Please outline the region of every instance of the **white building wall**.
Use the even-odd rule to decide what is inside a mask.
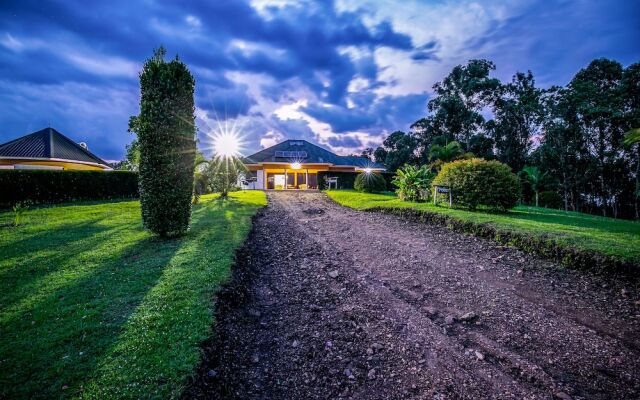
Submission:
[[[257,179],[255,189],[258,189],[263,190],[266,188],[264,180],[264,175],[265,175],[263,170],[258,170],[256,171]]]

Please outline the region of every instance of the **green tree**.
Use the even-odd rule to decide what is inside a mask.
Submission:
[[[494,63],[487,60],[470,60],[466,66],[460,65],[453,68],[450,74],[441,82],[436,83],[433,88],[436,95],[428,104],[428,110],[432,113],[433,121],[430,127],[440,135],[450,135],[454,139],[467,147],[472,136],[482,131],[484,123],[482,111],[485,107],[493,103],[501,88],[500,80],[489,76],[491,71],[496,69]]]
[[[215,157],[208,165],[206,172],[209,184],[213,192],[220,193],[220,199],[223,200],[228,198],[228,193],[238,188],[238,180],[241,174],[246,171],[246,168],[239,158],[235,157]]]
[[[134,139],[130,144],[126,145],[126,153],[125,158],[120,164],[118,169],[122,170],[133,171],[139,171],[140,155],[140,148],[138,140]]]
[[[187,231],[190,220],[194,173],[194,161],[196,146],[195,138],[194,93],[195,82],[186,65],[177,58],[169,62],[164,61],[166,50],[161,46],[144,65],[140,77],[141,98],[139,115],[130,120],[130,130],[137,134],[140,153],[139,178],[140,196],[143,223],[146,228],[163,237],[181,235]]]
[[[193,197],[192,204],[198,204],[200,199],[200,195],[207,193],[209,189],[209,179],[206,174],[207,168],[210,163],[206,158],[203,153],[198,150],[196,150],[194,165],[194,180]]]
[[[527,161],[527,157],[531,149],[533,136],[540,134],[543,120],[542,91],[536,88],[532,72],[525,73],[516,73],[511,83],[503,86],[501,95],[495,100],[493,108],[495,119],[487,123],[487,130],[494,140],[498,160],[508,165],[515,171],[521,170]]]
[[[389,135],[384,141],[382,145],[375,150],[374,155],[376,161],[384,164],[387,170],[387,171],[394,172],[401,166],[407,163],[413,163],[417,160],[415,155],[417,144],[416,139],[409,134],[401,131],[396,131]]]
[[[539,193],[543,190],[545,185],[548,178],[547,173],[541,171],[538,167],[532,166],[525,166],[522,170],[531,187],[535,194],[535,206],[539,208]]]
[[[567,101],[571,103],[575,114],[571,116],[570,122],[575,124],[585,137],[590,155],[593,159],[593,166],[591,172],[597,183],[594,188],[600,199],[603,215],[607,216],[608,209],[612,206],[615,216],[617,208],[616,199],[619,195],[624,178],[619,176],[622,153],[623,125],[623,107],[620,86],[623,75],[623,67],[617,62],[603,58],[592,61],[587,67],[579,71],[569,84],[567,90]]]
[[[635,219],[640,219],[640,117],[640,63],[636,63],[629,66],[624,70],[621,85],[622,97],[625,110],[625,127],[628,131],[623,142],[627,151],[627,156],[634,172],[634,188],[633,195],[634,213]]]

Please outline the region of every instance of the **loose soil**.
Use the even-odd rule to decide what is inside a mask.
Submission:
[[[269,205],[258,214],[248,241],[238,255],[233,277],[217,298],[216,336],[204,345],[205,359],[194,382],[185,392],[185,398],[301,399],[353,398],[358,399],[552,399],[631,399],[640,397],[640,299],[637,282],[565,269],[559,265],[480,238],[458,234],[443,228],[405,221],[395,216],[356,211],[338,206],[321,193],[270,192]]]

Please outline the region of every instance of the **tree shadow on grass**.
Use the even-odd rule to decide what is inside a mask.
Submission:
[[[31,235],[24,235],[20,240],[6,240],[4,245],[0,245],[0,253],[3,257],[0,261],[0,281],[2,286],[11,288],[13,292],[20,293],[22,285],[28,284],[66,265],[69,260],[92,248],[97,244],[90,239],[97,234],[112,230],[108,227],[97,223],[102,219],[94,220],[72,224],[63,225]],[[4,295],[0,295],[2,299],[0,308],[4,308],[9,305]]]
[[[187,236],[188,240],[176,253],[155,286],[147,292],[144,299],[125,324],[119,339],[115,341],[93,373],[94,377],[83,396],[87,398],[139,397],[174,398],[179,396],[188,377],[193,374],[200,360],[200,343],[209,337],[213,318],[213,307],[212,298],[219,285],[229,277],[235,253],[249,232],[252,216],[258,208],[235,200],[214,201],[202,205],[195,211],[196,221]]]
[[[51,271],[38,271],[24,278],[16,278],[19,287],[14,297],[21,306],[0,319],[0,334],[3,339],[0,345],[0,398],[41,398],[83,396],[90,381],[106,387],[105,391],[117,397],[121,388],[118,383],[140,385],[141,391],[159,390],[165,393],[174,391],[199,361],[198,343],[207,337],[212,319],[211,296],[215,287],[227,276],[233,255],[233,248],[229,249],[229,237],[236,246],[249,230],[249,217],[240,226],[234,226],[237,214],[253,214],[255,207],[243,206],[237,201],[207,203],[195,208],[192,229],[185,237],[169,240],[162,240],[140,232],[139,226],[129,229],[139,235],[127,240],[117,240],[127,230],[119,224],[116,230],[92,226],[93,221],[58,228],[80,232],[80,236],[93,238],[80,246],[71,239],[73,251],[53,255]],[[34,278],[49,285],[49,291],[41,289],[37,297],[26,288]],[[75,262],[84,259],[89,265]]]
[[[117,338],[120,328],[150,288],[154,286],[166,265],[179,247],[179,241],[164,241],[148,236],[124,246],[116,246],[110,251],[98,254],[95,248],[108,249],[111,241],[117,240],[118,235],[106,235],[95,241],[90,241],[72,252],[55,256],[53,269],[64,268],[64,273],[40,271],[14,283],[21,283],[24,289],[30,280],[42,278],[43,284],[50,285],[52,290],[35,296],[28,290],[23,290],[14,296],[22,306],[2,318],[0,329],[3,340],[0,346],[0,357],[3,361],[0,373],[0,398],[46,398],[70,395],[78,388],[101,354]],[[65,265],[73,257],[82,257],[92,261],[92,265],[75,264]],[[88,228],[86,223],[74,226],[85,232],[101,233],[101,228]],[[54,277],[58,280],[52,283],[45,278]]]

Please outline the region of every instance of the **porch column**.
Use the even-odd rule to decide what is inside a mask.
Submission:
[[[287,170],[285,167],[285,181],[283,189],[286,190],[288,189],[288,177]]]
[[[308,190],[309,188],[308,170],[309,169],[306,169],[305,176],[306,189]]]

